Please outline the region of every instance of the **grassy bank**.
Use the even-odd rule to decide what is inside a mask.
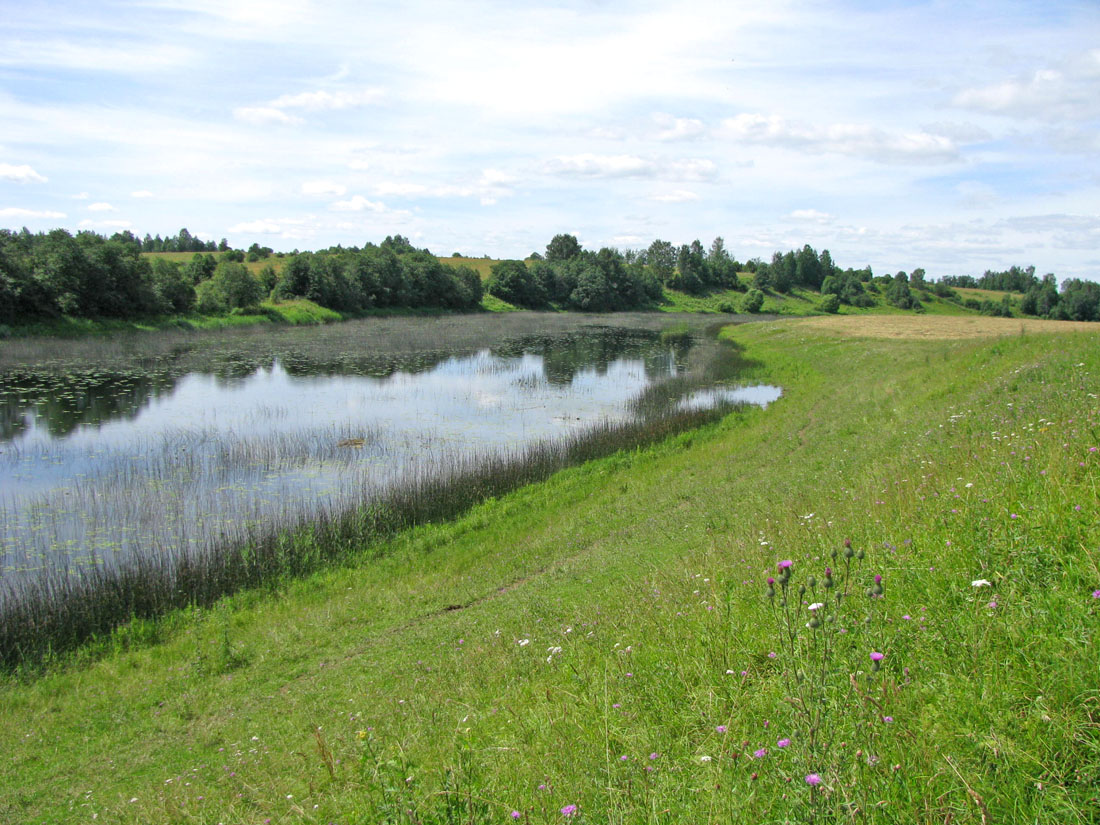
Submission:
[[[738,412],[699,430],[583,465],[476,507],[458,521],[405,531],[336,569],[177,616],[158,644],[138,643],[89,665],[2,687],[0,819],[22,822],[309,822],[507,822],[663,822],[685,821],[1092,822],[1100,816],[1100,695],[1098,515],[1100,408],[1094,394],[1100,361],[1095,332],[1055,334],[991,320],[976,338],[914,325],[900,338],[872,318],[854,331],[791,321],[740,327],[729,333],[751,370],[747,377],[781,383],[786,395],[768,409]],[[785,588],[775,565],[794,562]],[[767,576],[780,578],[769,601]]]

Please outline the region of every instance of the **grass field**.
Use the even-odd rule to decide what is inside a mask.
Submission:
[[[90,664],[0,686],[0,820],[15,822],[327,823],[406,822],[1094,822],[1100,819],[1100,490],[1100,405],[1095,397],[1100,354],[1096,333],[981,319],[984,325],[926,317],[789,320],[727,329],[754,379],[779,383],[785,396],[766,410],[748,410],[654,446],[595,461],[477,507],[452,523],[425,526],[364,550],[361,561],[116,636],[116,652]]]

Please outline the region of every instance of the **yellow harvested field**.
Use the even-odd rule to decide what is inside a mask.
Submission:
[[[973,316],[965,316],[837,315],[814,317],[784,322],[850,337],[885,338],[923,340],[995,337],[1050,332],[1075,332],[1100,333],[1100,324],[1079,322]]]

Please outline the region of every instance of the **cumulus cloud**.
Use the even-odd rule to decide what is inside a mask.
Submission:
[[[13,207],[0,208],[0,218],[28,218],[59,219],[68,217],[65,213],[47,210],[35,210]]]
[[[685,190],[678,190],[676,191],[658,193],[650,196],[650,200],[663,203],[684,203],[696,201],[700,199],[699,195],[691,191]]]
[[[269,220],[260,219],[252,221],[239,223],[229,227],[228,232],[232,234],[279,234],[283,231],[281,225]]]
[[[305,181],[301,187],[302,194],[312,196],[341,196],[345,194],[348,189],[344,185],[325,180]]]
[[[37,172],[27,164],[15,165],[4,163],[0,163],[0,178],[17,183],[45,183],[48,179]]]
[[[668,141],[686,140],[698,137],[706,130],[702,120],[690,118],[680,118],[664,113],[655,113],[653,119],[661,129],[656,136],[657,140]]]
[[[359,212],[363,211],[380,212],[384,211],[386,207],[383,203],[369,200],[360,195],[356,195],[349,199],[335,202],[329,207],[335,211],[344,211]]]
[[[825,223],[831,220],[833,216],[831,214],[814,209],[799,209],[791,212],[787,217],[797,221],[804,221],[820,223]]]
[[[304,120],[298,117],[290,115],[277,108],[266,106],[256,107],[238,107],[233,110],[234,117],[238,120],[253,125],[281,125],[296,126],[304,124]]]
[[[88,211],[97,212],[110,212],[117,211],[117,209],[109,203],[105,202],[95,202],[86,207]]]
[[[1014,117],[1052,121],[1073,120],[1087,120],[1100,116],[1100,49],[1095,49],[1069,59],[1054,68],[1044,67],[1027,74],[989,85],[964,89],[955,95],[952,102],[957,107]]]
[[[862,124],[836,124],[814,125],[790,121],[780,116],[746,113],[722,121],[721,134],[736,142],[799,150],[816,154],[828,153],[852,156],[889,164],[938,164],[959,160],[959,151],[954,142],[945,136],[923,132],[892,133],[879,128]]]
[[[313,111],[337,110],[376,104],[384,98],[384,94],[381,90],[373,88],[353,91],[317,91],[283,95],[271,101],[268,105],[277,109],[296,108]]]
[[[717,167],[711,160],[696,158],[677,160],[654,159],[631,155],[600,155],[588,153],[558,156],[545,162],[543,168],[549,174],[567,177],[594,178],[643,178],[694,181],[709,180],[717,176]]]

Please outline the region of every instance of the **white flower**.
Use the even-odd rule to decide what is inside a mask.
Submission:
[[[815,611],[824,607],[824,603],[817,602],[819,603],[814,603],[808,606],[808,611]]]
[[[518,640],[517,644],[522,647],[526,646],[530,644],[530,640],[525,638],[523,639]]]
[[[978,579],[971,582],[971,587],[986,587],[991,586],[991,581],[984,579]]]
[[[703,755],[699,757],[700,762],[705,763],[712,761],[712,757],[708,755]]]

